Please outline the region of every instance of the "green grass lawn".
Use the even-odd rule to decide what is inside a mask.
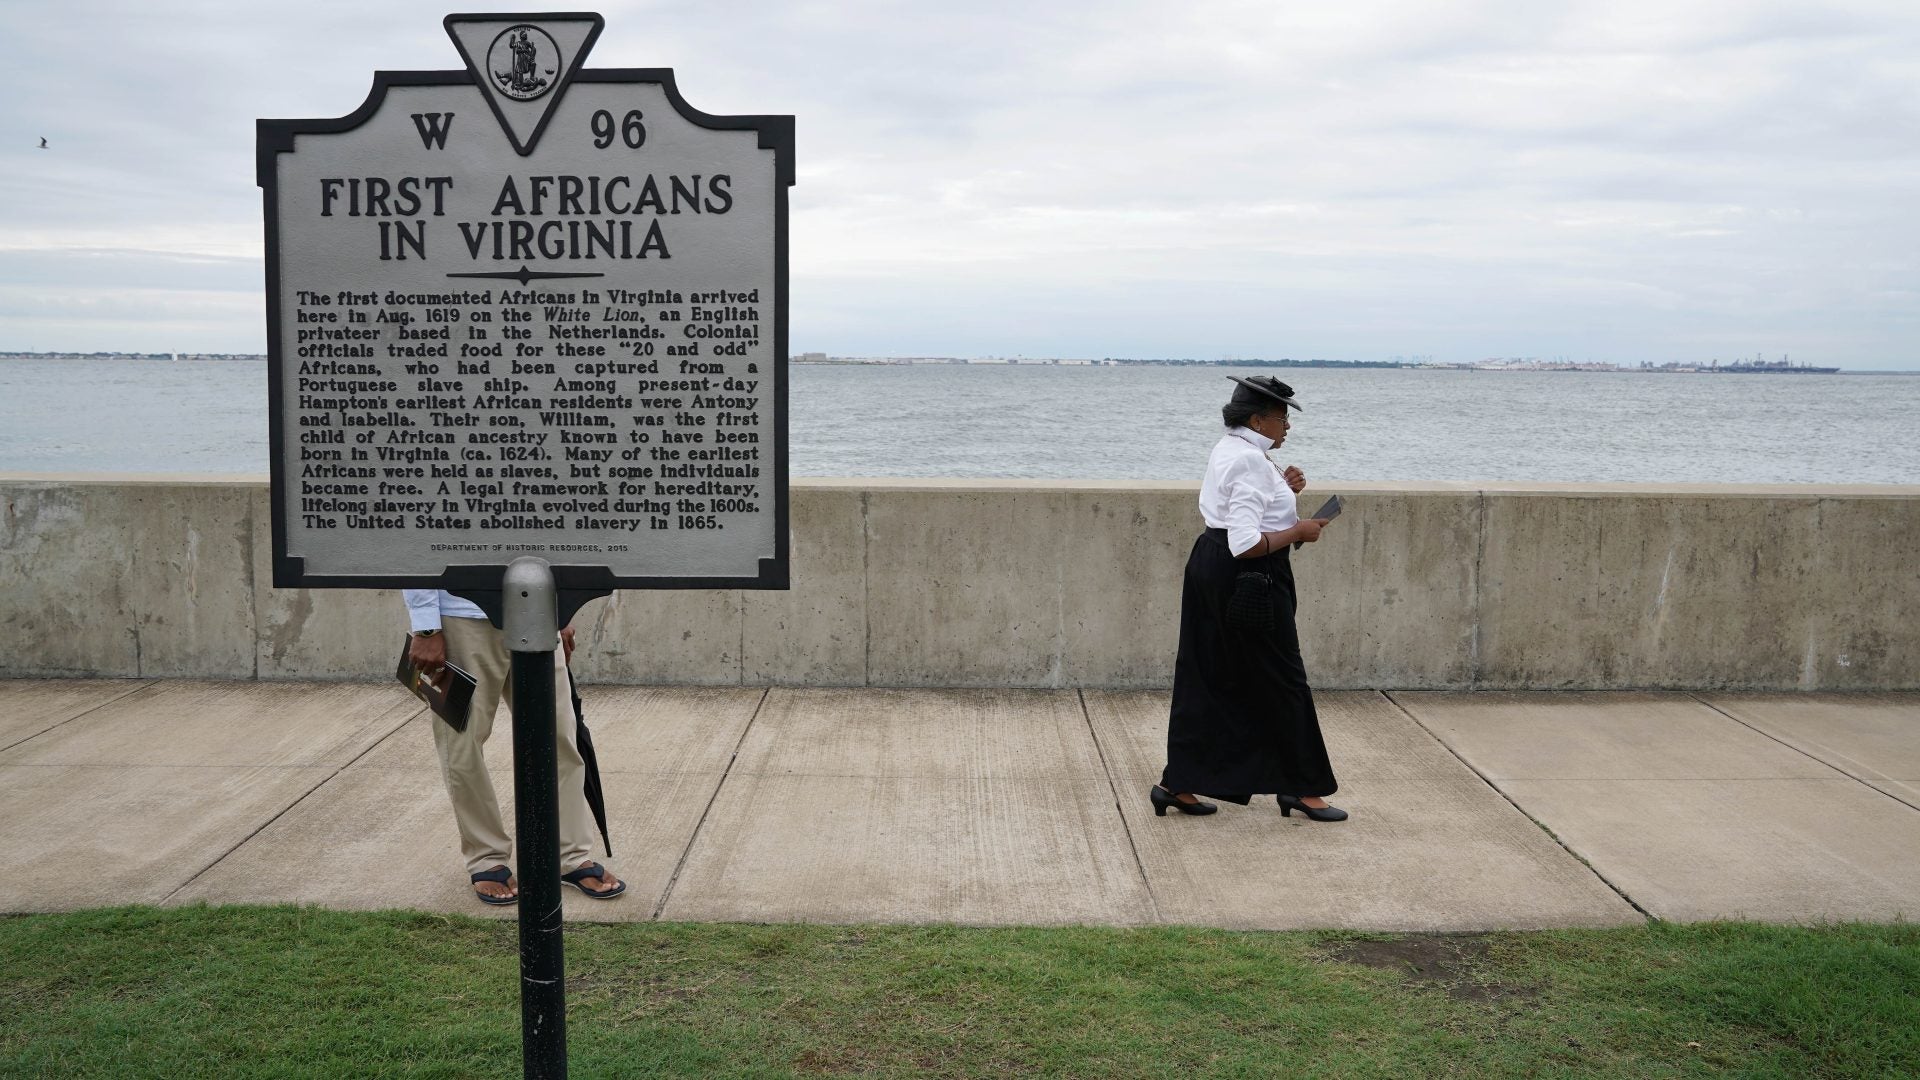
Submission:
[[[577,925],[567,931],[570,1054],[573,1076],[1084,1076],[1095,1077],[1746,1076],[1920,1076],[1920,927],[1847,925],[1810,929],[1728,924],[1455,936],[1229,932],[1185,929],[999,929],[674,924]],[[307,908],[137,908],[0,919],[0,1076],[518,1076],[517,940],[513,923],[409,913],[349,914]]]

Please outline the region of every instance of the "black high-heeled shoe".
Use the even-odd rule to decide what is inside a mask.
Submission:
[[[1316,821],[1330,822],[1346,820],[1348,816],[1347,812],[1336,807],[1329,806],[1322,808],[1307,806],[1296,796],[1282,794],[1276,796],[1284,817],[1290,817],[1293,810],[1298,809],[1309,818]]]
[[[1178,809],[1182,813],[1203,816],[1218,812],[1218,805],[1197,800],[1191,803],[1181,801],[1176,795],[1157,785],[1150,789],[1150,797],[1155,809],[1156,816],[1164,817],[1168,808]]]

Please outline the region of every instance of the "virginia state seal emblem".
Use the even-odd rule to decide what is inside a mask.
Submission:
[[[488,50],[486,69],[501,92],[512,99],[523,101],[536,99],[552,89],[560,62],[560,50],[552,37],[539,27],[522,24],[507,28],[497,36]]]

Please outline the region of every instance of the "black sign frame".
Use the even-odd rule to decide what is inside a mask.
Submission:
[[[293,152],[295,135],[344,133],[359,128],[379,110],[390,88],[402,86],[476,86],[468,70],[424,70],[375,72],[368,96],[354,112],[335,118],[256,120],[256,173],[263,200],[268,360],[273,582],[275,588],[439,589],[480,599],[484,608],[499,592],[506,564],[448,564],[436,575],[409,573],[377,574],[324,574],[307,571],[304,557],[288,554],[289,478],[282,453],[287,424],[283,412],[283,370],[288,360],[283,350],[280,274],[278,155]],[[793,115],[712,115],[692,107],[680,93],[671,68],[579,68],[561,93],[578,83],[657,84],[683,120],[710,130],[758,132],[758,148],[774,150],[774,362],[778,371],[774,408],[774,556],[761,558],[755,576],[620,576],[604,565],[552,563],[552,574],[564,600],[603,595],[614,589],[741,589],[782,590],[790,588],[790,524],[788,448],[789,368],[789,190],[795,183]]]

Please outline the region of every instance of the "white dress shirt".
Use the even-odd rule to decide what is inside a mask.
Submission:
[[[420,589],[402,591],[408,610],[411,631],[441,629],[443,617],[486,619],[484,611],[471,601],[441,590]]]
[[[1280,469],[1264,455],[1274,444],[1272,440],[1247,427],[1231,427],[1211,451],[1199,498],[1199,507],[1207,527],[1227,529],[1229,550],[1237,556],[1260,544],[1261,533],[1286,530],[1298,523],[1295,497]]]

